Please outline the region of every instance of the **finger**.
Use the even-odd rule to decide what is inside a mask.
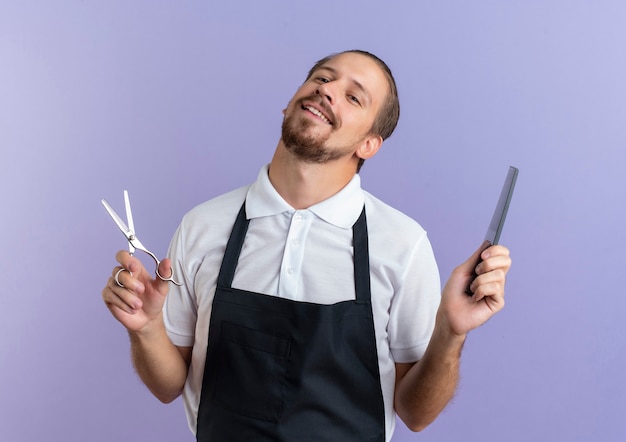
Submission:
[[[171,278],[173,275],[173,269],[171,264],[171,260],[168,258],[164,258],[160,263],[158,269],[159,274],[165,278]],[[160,278],[156,278],[155,287],[161,294],[166,295],[169,289],[169,282],[165,281]]]
[[[490,243],[488,241],[484,241],[478,249],[476,249],[473,253],[465,262],[458,266],[456,270],[464,273],[469,275],[473,274],[477,265],[481,259],[481,254],[488,248]]]
[[[121,250],[116,253],[115,259],[122,267],[127,268],[130,264],[133,258],[127,250]]]
[[[472,292],[474,293],[474,299],[477,301],[487,296],[504,296],[505,278],[506,278],[504,270],[497,269],[477,276],[471,285]]]
[[[494,256],[484,260],[479,263],[476,268],[476,274],[479,275],[487,273],[496,270],[501,270],[506,273],[510,269],[512,261],[509,256],[501,255],[497,256]]]
[[[481,254],[481,259],[485,260],[491,257],[500,256],[510,256],[510,252],[508,248],[502,245],[490,245],[484,249],[484,250]]]
[[[151,282],[153,278],[153,274],[147,271],[142,262],[136,257],[132,255],[126,250],[120,250],[116,255],[116,259],[120,265],[122,267],[132,273],[134,278],[138,281],[145,285]]]
[[[500,269],[496,269],[486,273],[484,273],[476,277],[472,285],[477,288],[482,285],[491,284],[498,284],[504,288],[506,275],[504,271]]]
[[[474,280],[477,275],[476,270],[477,266],[481,261],[481,255],[490,245],[489,241],[484,241],[465,262],[455,268],[448,283],[451,287],[455,287],[455,291],[460,290],[468,295],[472,296],[471,286]]]
[[[132,277],[132,273],[127,270],[123,267],[118,266],[113,269],[113,278],[119,287],[125,288],[125,286],[122,281],[122,277],[123,279],[125,277],[121,274],[124,272],[128,272]]]
[[[142,305],[141,299],[137,295],[126,288],[119,287],[117,283],[113,277],[110,277],[102,293],[102,298],[109,309],[114,306],[127,313],[134,314]]]
[[[503,308],[505,303],[503,287],[496,282],[492,283],[482,284],[476,288],[475,292],[472,298],[475,302],[485,302],[493,312],[497,312]]]
[[[134,292],[138,294],[142,293],[145,287],[142,282],[138,280],[134,274],[129,270],[120,266],[118,266],[113,269],[112,275],[112,279],[116,286]]]
[[[470,259],[470,260],[474,260],[475,263],[480,261],[484,259],[484,255],[488,254],[489,249],[493,247],[489,241],[485,240],[480,246],[474,253]]]

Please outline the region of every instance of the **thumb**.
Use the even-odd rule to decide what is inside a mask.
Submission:
[[[173,274],[173,270],[171,264],[171,260],[168,258],[164,258],[159,264],[157,268],[158,274],[155,280],[154,288],[164,296],[166,295],[169,289],[169,282],[159,277],[159,275],[164,278],[170,278]]]

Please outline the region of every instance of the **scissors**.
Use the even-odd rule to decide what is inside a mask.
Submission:
[[[147,249],[135,235],[134,226],[128,193],[125,189],[124,192],[125,205],[128,227],[126,224],[104,198],[101,201],[107,211],[129,242],[129,249],[130,255],[134,254],[136,250],[140,250],[152,257],[156,264],[156,268],[155,272],[157,277],[162,280],[171,282],[180,287],[182,284],[177,282],[172,278],[174,277],[173,268],[171,269],[172,275],[168,278],[163,277],[159,272],[159,266],[161,261],[157,258],[155,254]]]

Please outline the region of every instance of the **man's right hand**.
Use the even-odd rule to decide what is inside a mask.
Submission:
[[[156,320],[162,322],[161,312],[169,287],[167,282],[155,277],[147,271],[139,259],[130,255],[127,251],[121,251],[116,254],[116,259],[120,265],[115,267],[102,292],[102,298],[114,317],[131,332],[141,332]],[[171,273],[171,263],[167,258],[160,262],[159,273],[166,275]],[[118,280],[124,287],[119,286],[114,278],[118,273]],[[120,269],[125,269],[119,273]]]
[[[164,403],[169,403],[180,395],[185,384],[191,357],[192,347],[175,347],[167,336],[163,320],[162,310],[168,291],[168,283],[148,272],[141,262],[126,251],[121,251],[116,254],[116,259],[120,265],[115,267],[102,292],[103,300],[115,318],[124,325],[129,332],[133,364],[139,376],[154,395]],[[164,258],[159,267],[159,273],[164,275],[171,274],[171,261]],[[117,284],[114,276],[121,270],[117,278],[122,287]]]

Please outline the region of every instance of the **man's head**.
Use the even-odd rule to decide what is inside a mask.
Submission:
[[[353,50],[328,56],[317,62],[310,70],[305,81],[295,94],[285,111],[282,138],[286,148],[302,160],[313,163],[324,163],[350,155],[359,157],[357,172],[364,160],[375,154],[384,139],[388,138],[396,126],[399,115],[399,105],[396,85],[389,68],[377,57],[365,51]]]
[[[380,110],[372,127],[371,132],[380,136],[384,140],[391,136],[397,125],[400,113],[400,108],[397,88],[395,80],[390,69],[385,62],[375,55],[369,52],[361,50],[349,50],[329,55],[316,62],[316,63],[309,71],[305,81],[310,79],[314,72],[333,58],[341,54],[350,53],[359,54],[370,58],[380,67],[385,75],[388,83],[388,95],[384,105]]]

